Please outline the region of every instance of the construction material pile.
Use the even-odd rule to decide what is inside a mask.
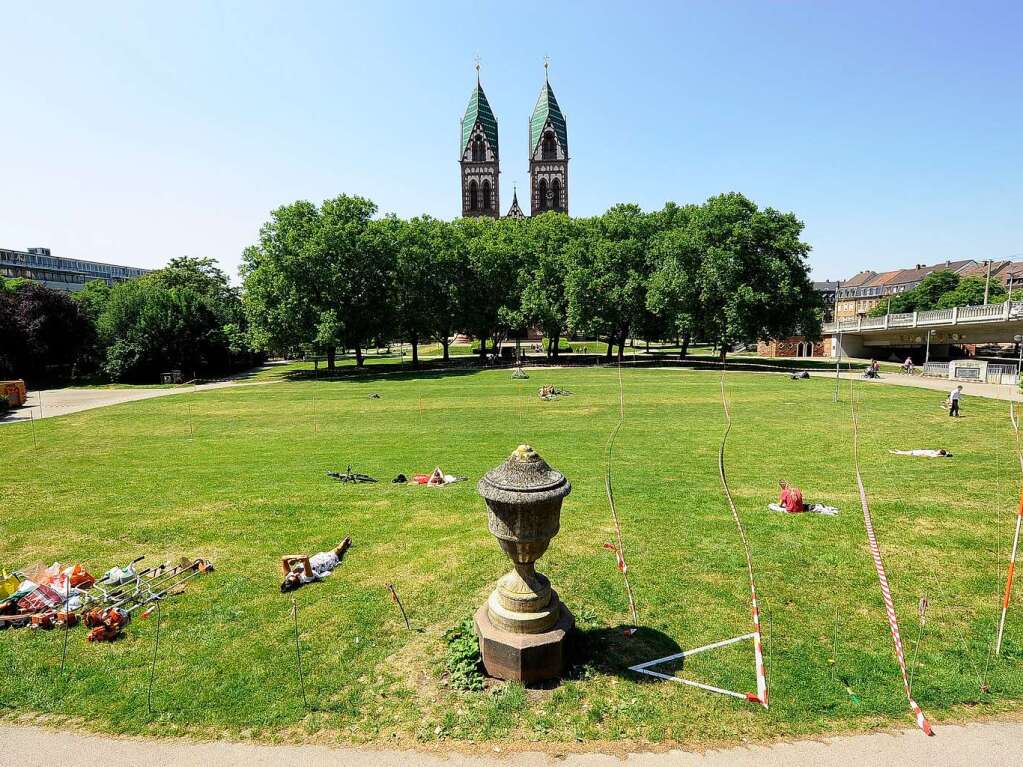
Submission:
[[[49,567],[40,566],[3,575],[0,585],[0,629],[26,627],[45,629],[60,627],[70,628],[82,621],[90,630],[88,641],[112,641],[121,635],[138,610],[144,618],[153,609],[158,601],[184,591],[186,582],[201,574],[211,572],[214,568],[208,560],[183,558],[175,563],[168,562],[155,567],[137,570],[136,565],[145,557],[139,557],[124,567],[113,567],[97,580],[80,564],[62,566],[56,562]]]

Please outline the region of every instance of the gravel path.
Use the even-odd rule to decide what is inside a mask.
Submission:
[[[0,764],[22,767],[105,767],[209,765],[228,767],[355,765],[362,767],[564,767],[833,767],[852,765],[859,767],[1018,767],[1021,762],[1022,722],[938,726],[936,737],[926,738],[917,729],[762,746],[739,747],[699,754],[682,751],[632,754],[624,758],[602,754],[549,754],[530,752],[477,756],[314,746],[274,746],[245,743],[123,739],[32,727],[0,726]]]

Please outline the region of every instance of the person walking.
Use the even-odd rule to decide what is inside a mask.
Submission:
[[[963,385],[959,385],[949,393],[949,417],[960,417],[960,401]]]

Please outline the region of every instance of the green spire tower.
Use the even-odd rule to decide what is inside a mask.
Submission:
[[[497,121],[480,83],[480,66],[478,58],[476,62],[477,83],[470,96],[469,102],[461,121],[460,162],[461,174],[462,216],[484,216],[499,217],[499,150]]]
[[[566,121],[549,82],[548,73],[549,61],[545,60],[545,80],[529,122],[529,137],[530,157],[529,164],[531,196],[531,216],[551,210],[568,213],[568,163],[569,159]]]

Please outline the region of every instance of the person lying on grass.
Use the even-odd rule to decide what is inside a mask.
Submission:
[[[330,551],[320,552],[311,556],[307,555],[285,555],[281,557],[281,563],[285,576],[280,587],[282,593],[294,590],[307,583],[326,578],[338,566],[345,552],[351,544],[351,537],[346,537],[339,545]]]
[[[889,450],[891,454],[912,456],[917,457],[942,458],[951,458],[953,454],[945,449],[912,449],[910,450]]]
[[[773,511],[792,514],[799,513],[816,513],[831,516],[838,514],[838,509],[821,504],[806,504],[803,499],[802,491],[784,480],[779,480],[780,491],[778,503],[769,504],[768,508]]]

